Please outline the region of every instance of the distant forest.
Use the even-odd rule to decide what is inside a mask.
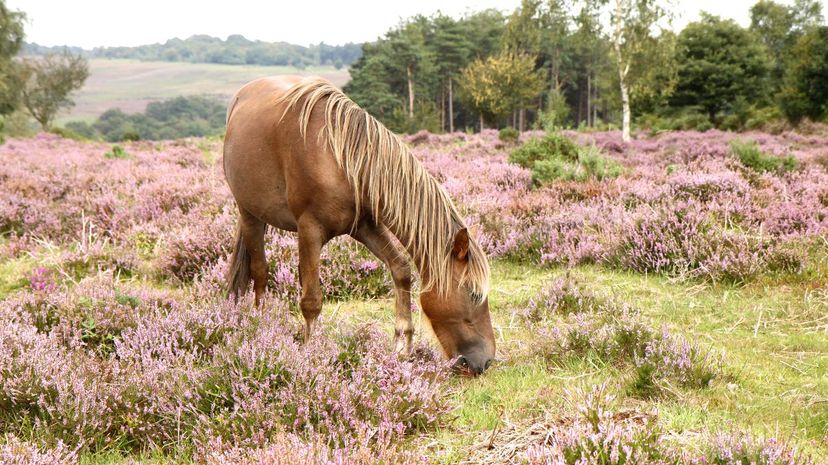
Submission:
[[[282,42],[273,43],[247,39],[241,35],[231,35],[226,40],[206,35],[195,35],[185,39],[171,39],[162,44],[153,44],[134,47],[102,47],[86,50],[76,47],[68,47],[72,53],[80,54],[88,58],[108,58],[135,59],[145,61],[159,61],[245,65],[293,66],[301,69],[308,66],[329,65],[339,68],[349,66],[358,60],[362,54],[362,43],[349,43],[342,45],[329,45],[322,43],[308,47]],[[43,55],[62,52],[65,47],[49,47],[31,43],[25,43],[23,49],[24,55]]]

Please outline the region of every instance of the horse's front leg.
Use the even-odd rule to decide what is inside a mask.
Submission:
[[[364,222],[352,236],[362,243],[378,258],[385,263],[391,273],[395,288],[395,311],[396,317],[394,339],[395,351],[408,355],[411,351],[413,334],[414,330],[411,314],[411,271],[408,257],[402,246],[393,234],[383,225],[375,225],[370,220]]]
[[[315,323],[321,311],[322,305],[322,293],[320,281],[320,259],[321,249],[328,240],[323,227],[314,219],[304,216],[298,222],[299,273],[302,290],[301,294],[300,307],[306,322],[304,336],[305,343],[309,341]]]

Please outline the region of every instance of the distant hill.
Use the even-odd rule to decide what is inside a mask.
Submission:
[[[100,47],[89,50],[73,47],[67,47],[74,53],[79,53],[91,58],[131,59],[143,61],[154,61],[204,63],[235,65],[289,66],[300,68],[311,66],[332,66],[338,69],[352,65],[362,54],[362,44],[354,43],[333,46],[322,43],[308,47],[282,42],[275,43],[250,40],[241,35],[231,35],[226,40],[206,35],[195,35],[186,39],[173,38],[163,43],[144,45],[133,47]],[[49,47],[31,43],[24,43],[23,54],[40,55],[52,52],[62,51],[65,47]]]

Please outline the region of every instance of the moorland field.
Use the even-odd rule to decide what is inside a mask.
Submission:
[[[233,304],[222,292],[236,218],[235,208],[223,178],[220,139],[112,144],[73,141],[46,133],[30,139],[9,139],[0,149],[0,393],[0,462],[7,463],[299,463],[613,463],[777,464],[826,463],[828,453],[828,138],[820,135],[672,131],[622,144],[619,132],[563,133],[614,165],[614,176],[539,182],[532,172],[506,161],[515,145],[489,130],[477,135],[420,133],[405,138],[415,154],[451,195],[491,260],[493,275],[490,302],[498,347],[497,363],[480,378],[454,376],[435,349],[424,315],[415,312],[417,351],[406,359],[390,351],[394,301],[388,273],[362,246],[344,237],[327,245],[323,257],[323,328],[309,344],[300,344],[295,236],[272,231],[267,238],[270,293],[262,310],[253,308],[249,297]],[[144,79],[142,86],[176,94],[176,64],[114,64],[111,73]],[[104,88],[105,73],[93,74],[99,99],[118,100],[116,87]],[[522,142],[544,134],[521,133]]]
[[[251,80],[262,76],[286,74],[319,75],[341,87],[350,79],[347,69],[338,70],[331,66],[312,66],[302,70],[289,66],[230,65],[222,64],[175,62],[158,62],[123,59],[111,59],[98,58],[89,60],[90,77],[74,97],[75,106],[59,116],[58,123],[78,120],[90,122],[109,109],[118,108],[127,113],[143,112],[148,103],[183,96],[210,95],[226,102],[243,85]]]

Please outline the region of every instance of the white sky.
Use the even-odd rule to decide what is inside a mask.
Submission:
[[[175,37],[185,38],[195,34],[206,34],[223,38],[231,34],[241,34],[250,39],[287,42],[304,45],[323,41],[328,44],[373,41],[402,19],[418,14],[429,15],[439,10],[457,18],[467,11],[494,8],[510,13],[521,0],[305,0],[278,1],[269,0],[146,0],[136,1],[114,0],[5,0],[9,8],[26,12],[29,21],[26,27],[26,40],[44,45],[69,45],[90,48],[97,46],[132,46],[160,42]],[[678,28],[698,18],[700,10],[736,20],[744,26],[749,24],[748,10],[757,0],[675,0],[675,10],[680,16],[673,24]],[[777,0],[790,5],[791,0]]]

